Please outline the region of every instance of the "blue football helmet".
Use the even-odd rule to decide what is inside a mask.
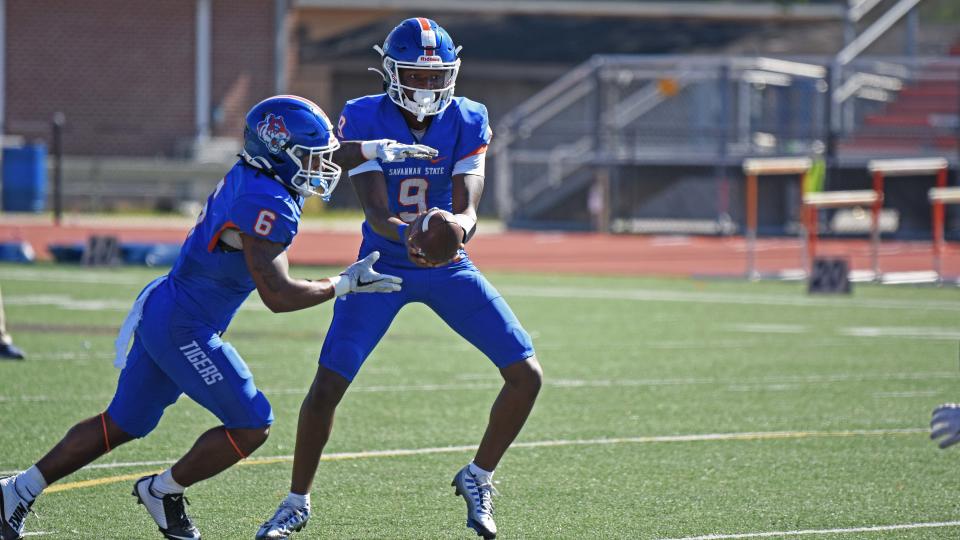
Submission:
[[[268,98],[255,105],[247,114],[244,135],[244,149],[241,155],[247,164],[259,169],[297,193],[305,197],[317,195],[327,202],[340,179],[341,169],[332,159],[332,154],[341,146],[333,133],[333,126],[322,110],[310,100],[293,95],[281,95]]]
[[[455,46],[449,34],[433,20],[422,18],[411,18],[402,22],[389,33],[382,47],[376,44],[373,48],[381,55],[384,72],[380,72],[384,79],[387,94],[394,103],[416,115],[420,122],[424,117],[439,114],[452,102],[455,84],[460,64],[458,55],[462,47]],[[437,81],[424,87],[402,85],[401,69],[431,70],[437,71]]]

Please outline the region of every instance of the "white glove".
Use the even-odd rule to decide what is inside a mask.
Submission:
[[[436,157],[439,154],[437,150],[429,146],[417,144],[404,144],[388,139],[366,141],[361,144],[361,151],[365,159],[370,160],[377,158],[384,162],[391,162],[400,161],[408,158],[421,159],[428,159]]]
[[[938,406],[933,412],[931,423],[931,431],[930,438],[935,440],[941,437],[944,437],[938,442],[941,449],[946,448],[960,441],[960,405],[953,403],[949,403]]]
[[[365,293],[378,292],[382,293],[395,292],[401,289],[402,278],[395,276],[379,273],[372,269],[372,265],[378,260],[380,255],[378,251],[374,251],[364,258],[350,265],[342,274],[329,279],[334,283],[336,297],[340,297],[350,293]]]

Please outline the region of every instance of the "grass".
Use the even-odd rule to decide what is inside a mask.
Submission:
[[[936,404],[957,399],[960,290],[857,286],[853,297],[809,298],[797,284],[496,274],[490,276],[534,338],[547,382],[525,430],[498,469],[497,516],[502,538],[676,538],[712,534],[862,527],[958,520],[956,455],[936,449],[923,431]],[[27,468],[76,421],[102,411],[112,395],[117,375],[110,362],[115,331],[138,290],[158,272],[147,269],[92,270],[44,265],[26,267],[0,266],[8,325],[31,359],[24,363],[0,362],[0,472]],[[327,454],[475,445],[500,382],[493,366],[420,304],[406,307],[360,374],[340,408]],[[249,538],[286,492],[291,466],[289,459],[267,462],[256,458],[292,455],[298,407],[312,375],[331,312],[329,305],[281,316],[267,312],[253,295],[226,335],[242,354],[275,409],[276,421],[270,440],[248,462],[189,490],[190,512],[207,538]],[[321,465],[314,493],[315,515],[303,538],[476,538],[464,525],[464,504],[453,496],[448,482],[473,452],[456,450],[415,455],[330,460]],[[38,500],[27,530],[50,532],[50,538],[158,538],[151,520],[129,495],[131,480],[48,493]],[[98,464],[177,459],[216,419],[185,397],[169,409],[155,433],[106,455]],[[958,534],[959,526],[830,536],[882,538],[943,538]],[[163,466],[131,465],[79,471],[63,483],[143,473]],[[757,437],[667,442],[659,436],[752,433]],[[296,268],[294,275],[321,277],[333,270]],[[542,441],[569,441],[555,446],[532,445]],[[630,440],[600,445],[597,438]]]

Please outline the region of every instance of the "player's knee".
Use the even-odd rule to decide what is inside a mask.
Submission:
[[[237,428],[229,429],[228,433],[236,445],[237,445],[244,455],[249,455],[265,443],[269,436],[270,430],[270,426],[255,428]]]
[[[533,398],[537,396],[542,386],[543,375],[542,368],[534,355],[524,360],[511,365],[503,369],[502,373],[507,384],[519,391]]]
[[[528,390],[534,397],[538,394],[542,386],[543,378],[543,372],[541,367],[535,356],[530,358],[524,363],[527,367],[525,384],[528,388]]]
[[[109,413],[106,411],[99,416],[104,432],[105,439],[111,449],[140,437],[134,434],[129,433],[117,424]]]
[[[328,411],[333,409],[337,406],[349,385],[350,381],[337,373],[325,367],[321,367],[318,372],[304,401],[304,405],[315,412]]]
[[[248,433],[246,436],[246,445],[250,453],[255,450],[265,443],[269,436],[270,432],[270,426],[266,426],[264,427],[246,430]]]
[[[270,433],[270,426],[266,426],[257,430],[257,434],[253,441],[257,448],[264,444],[269,437]]]
[[[157,427],[162,417],[162,410],[150,411],[140,411],[138,415],[118,418],[108,409],[101,418],[100,414],[90,420],[102,434],[105,428],[111,441],[111,446],[117,446],[122,443],[114,444],[114,440],[125,442],[135,439],[145,437]],[[102,426],[102,422],[106,422],[106,426]]]

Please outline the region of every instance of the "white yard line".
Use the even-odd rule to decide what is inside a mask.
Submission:
[[[733,534],[711,534],[698,536],[668,539],[666,540],[716,540],[794,536],[817,535],[827,535],[890,531],[916,529],[956,527],[960,527],[960,521],[947,521],[943,522],[936,522],[914,523],[846,528],[818,529],[743,533]]]
[[[660,379],[546,379],[543,386],[562,389],[579,388],[656,387],[714,385],[729,391],[739,391],[796,386],[852,382],[954,380],[960,379],[960,374],[953,372],[906,372],[902,373],[852,374],[829,374],[726,379],[713,377]],[[495,380],[490,382],[405,385],[358,385],[350,388],[350,393],[389,393],[487,390],[500,389],[503,384]],[[39,395],[0,395],[0,402],[39,402],[84,401],[108,401],[113,394],[82,394],[73,396]],[[304,395],[308,387],[276,388],[265,386],[260,389],[268,396],[285,395]]]
[[[873,393],[873,398],[903,398],[926,397],[933,397],[942,394],[943,392],[939,390],[922,390],[920,391],[885,392],[877,392]]]
[[[136,297],[136,293],[132,293],[128,299],[122,300],[113,299],[103,300],[79,299],[68,295],[58,294],[29,295],[19,294],[5,294],[3,298],[5,304],[20,306],[50,306],[65,310],[86,311],[109,311],[128,312]],[[266,311],[267,309],[261,302],[251,297],[251,300],[243,303],[241,309],[245,311]]]
[[[4,301],[7,305],[24,306],[52,306],[69,310],[92,311],[128,311],[135,297],[128,301],[124,300],[102,300],[79,299],[66,295],[57,295],[49,294],[37,295],[5,294]]]
[[[924,301],[885,299],[829,298],[805,296],[798,292],[795,296],[778,295],[673,291],[626,288],[622,289],[586,288],[542,286],[503,286],[498,288],[507,296],[576,299],[598,299],[605,300],[724,304],[808,307],[834,307],[844,309],[856,308],[875,309],[936,310],[955,312],[960,310],[960,302],[933,300]]]
[[[960,302],[939,300],[917,301],[913,300],[809,297],[798,293],[794,295],[750,294],[690,291],[667,291],[658,289],[565,287],[561,286],[518,286],[499,287],[507,296],[576,299],[589,299],[721,304],[811,307],[825,307],[881,309],[934,310],[955,312],[960,311]],[[149,277],[140,278],[109,273],[48,271],[7,269],[0,272],[0,281],[6,280],[125,285],[145,285],[150,281]]]
[[[127,275],[121,272],[73,271],[38,269],[33,268],[29,269],[5,269],[0,272],[0,280],[9,281],[48,282],[69,283],[125,285],[135,286],[137,285],[144,286],[154,278],[145,276],[143,277]],[[164,272],[157,270],[156,276],[162,275]]]
[[[523,442],[515,442],[510,448],[528,448],[636,444],[720,441],[747,441],[816,438],[861,437],[920,434],[929,432],[927,428],[894,428],[892,429],[817,431],[790,431],[744,432],[624,437],[589,439],[565,439]],[[323,455],[324,460],[336,460],[407,456],[433,454],[468,452],[476,450],[476,445],[453,446],[332,453]],[[166,460],[106,463],[89,465],[83,469],[109,469],[131,467],[162,466],[173,464],[176,460]],[[293,455],[254,457],[241,462],[248,465],[267,464],[282,462],[292,462]],[[16,474],[18,470],[0,471],[0,476]]]
[[[955,341],[960,339],[960,329],[954,328],[932,327],[912,327],[890,326],[883,326],[881,327],[847,327],[838,329],[838,333],[842,335],[854,337],[885,338],[900,338]]]
[[[768,334],[794,334],[807,333],[811,330],[807,325],[767,323],[740,323],[725,326],[726,329],[737,332]]]

